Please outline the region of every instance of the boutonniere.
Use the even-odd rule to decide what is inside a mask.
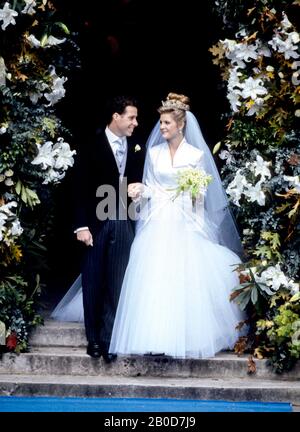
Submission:
[[[134,151],[137,152],[141,150],[141,146],[138,144],[136,144],[134,148]]]

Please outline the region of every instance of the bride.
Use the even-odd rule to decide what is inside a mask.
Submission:
[[[213,356],[222,349],[231,349],[239,336],[236,326],[244,317],[238,306],[230,301],[229,297],[232,289],[239,283],[234,267],[241,262],[242,249],[240,240],[234,221],[228,208],[228,202],[216,167],[210,151],[204,140],[196,118],[189,110],[189,100],[186,96],[170,93],[159,109],[160,117],[148,140],[143,182],[128,185],[128,193],[140,208],[135,238],[131,248],[130,257],[123,283],[113,329],[109,352],[123,355],[132,354],[163,354],[179,358],[204,358]],[[188,191],[176,195],[178,175],[183,169],[203,169],[214,178],[204,193],[200,194],[194,203]],[[72,320],[82,320],[82,303],[79,277],[52,315],[55,319]]]

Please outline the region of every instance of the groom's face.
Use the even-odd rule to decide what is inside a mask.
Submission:
[[[127,106],[125,110],[122,114],[114,114],[115,118],[116,126],[119,132],[120,137],[121,136],[131,136],[135,128],[138,124],[137,119],[138,111],[137,113],[137,108],[133,106]]]

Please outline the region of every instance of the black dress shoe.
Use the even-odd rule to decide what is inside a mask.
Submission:
[[[101,351],[101,347],[99,343],[95,342],[89,342],[87,348],[87,354],[94,358],[98,358],[100,357],[102,353]]]
[[[110,363],[117,359],[117,354],[108,353],[107,351],[102,351],[101,354],[105,362],[106,363]]]

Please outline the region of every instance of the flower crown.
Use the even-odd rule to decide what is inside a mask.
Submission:
[[[169,100],[167,99],[166,101],[162,101],[162,107],[166,108],[167,109],[180,109],[186,111],[188,111],[190,106],[178,100],[171,99]]]

